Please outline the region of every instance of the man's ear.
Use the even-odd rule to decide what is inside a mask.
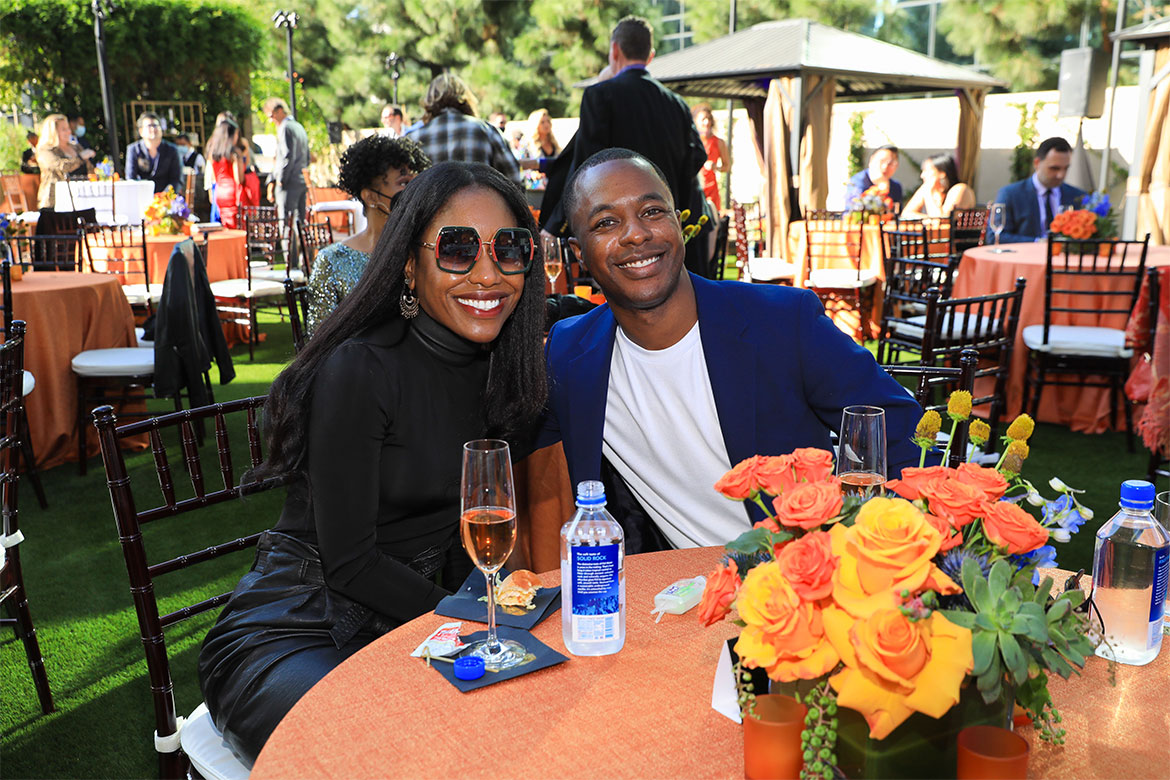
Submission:
[[[587,268],[587,263],[583,256],[582,249],[578,240],[574,237],[569,237],[568,243],[577,261],[582,264],[582,266]]]
[[[653,60],[656,53],[656,50],[653,48],[651,48],[649,55],[645,61],[647,65]]]

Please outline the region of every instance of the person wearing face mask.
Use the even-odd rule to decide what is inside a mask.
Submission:
[[[176,193],[182,193],[182,165],[177,149],[171,144],[163,140],[161,121],[157,114],[148,111],[139,116],[137,126],[140,136],[140,140],[130,144],[126,151],[125,176],[126,180],[149,180],[153,182],[155,194],[164,191],[168,186],[173,187]]]
[[[77,145],[83,150],[92,148],[90,141],[86,136],[86,127],[84,117],[79,114],[72,114],[68,116],[68,121],[72,135]]]
[[[847,208],[869,188],[876,185],[887,190],[889,196],[895,205],[895,210],[900,210],[903,200],[903,190],[901,184],[892,178],[898,169],[899,159],[899,149],[892,145],[884,145],[875,150],[869,159],[867,169],[860,172],[850,179],[845,198]]]
[[[392,138],[379,134],[362,139],[343,152],[340,163],[339,185],[341,189],[362,202],[367,222],[365,230],[321,250],[314,261],[309,281],[309,309],[306,321],[306,332],[310,335],[354,287],[364,272],[390,213],[392,199],[419,173],[430,166],[431,162],[417,142],[403,137]]]

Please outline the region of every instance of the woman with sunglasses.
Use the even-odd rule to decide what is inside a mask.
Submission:
[[[338,304],[353,288],[364,271],[389,215],[393,198],[419,173],[432,163],[415,141],[401,137],[391,138],[378,134],[358,141],[346,149],[340,160],[339,187],[354,198],[362,202],[367,225],[363,231],[320,250],[314,262],[309,281],[308,308],[306,331],[311,336],[321,321],[336,309]]]
[[[541,412],[546,397],[543,358],[544,278],[533,240],[535,226],[520,187],[487,165],[447,162],[424,171],[398,197],[364,276],[271,387],[264,413],[267,459],[244,479],[246,483],[282,474],[294,475],[279,523],[261,537],[253,570],[243,577],[202,648],[198,667],[204,696],[214,721],[238,754],[250,764],[284,714],[322,676],[377,636],[428,611],[463,582],[473,568],[459,541],[460,450],[465,441],[490,436],[517,442]]]

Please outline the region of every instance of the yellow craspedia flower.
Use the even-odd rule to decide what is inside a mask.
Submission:
[[[954,420],[961,421],[969,418],[972,410],[972,397],[969,391],[959,390],[952,392],[948,400],[947,411],[949,416]]]
[[[689,218],[691,213],[690,209],[683,209],[679,214],[679,218],[680,222],[686,222]]]
[[[941,428],[941,417],[937,411],[929,410],[923,414],[915,429],[915,438],[933,442]]]
[[[1029,454],[1029,447],[1023,440],[1014,440],[1010,442],[1005,451],[1002,466],[1003,471],[1018,474],[1022,471],[1022,466]]]
[[[976,446],[980,446],[987,442],[991,434],[991,430],[989,424],[979,419],[973,419],[970,424],[969,429],[969,438],[972,444]]]
[[[1007,437],[1015,441],[1024,442],[1028,440],[1034,431],[1035,424],[1032,418],[1026,414],[1020,414],[1013,421],[1008,428],[1006,433]]]

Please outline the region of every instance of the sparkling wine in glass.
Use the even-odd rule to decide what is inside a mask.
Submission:
[[[856,496],[864,499],[879,494],[886,480],[886,433],[884,408],[869,406],[847,406],[843,411],[839,440],[837,475],[842,484],[843,493],[847,496]]]
[[[515,494],[508,443],[498,440],[484,439],[467,442],[463,449],[461,489],[461,536],[464,547],[475,566],[485,574],[487,595],[488,634],[486,639],[473,645],[465,654],[483,657],[487,671],[496,671],[513,667],[523,662],[527,653],[520,643],[510,640],[498,640],[496,623],[494,576],[511,554],[516,540]]]
[[[994,246],[991,251],[995,253],[1001,253],[1005,250],[1000,249],[1000,236],[1005,226],[1005,204],[1001,203],[993,203],[990,209],[988,224],[995,237]]]
[[[563,270],[563,262],[559,240],[554,237],[545,236],[543,240],[543,246],[544,266],[545,274],[550,285],[554,285]]]

